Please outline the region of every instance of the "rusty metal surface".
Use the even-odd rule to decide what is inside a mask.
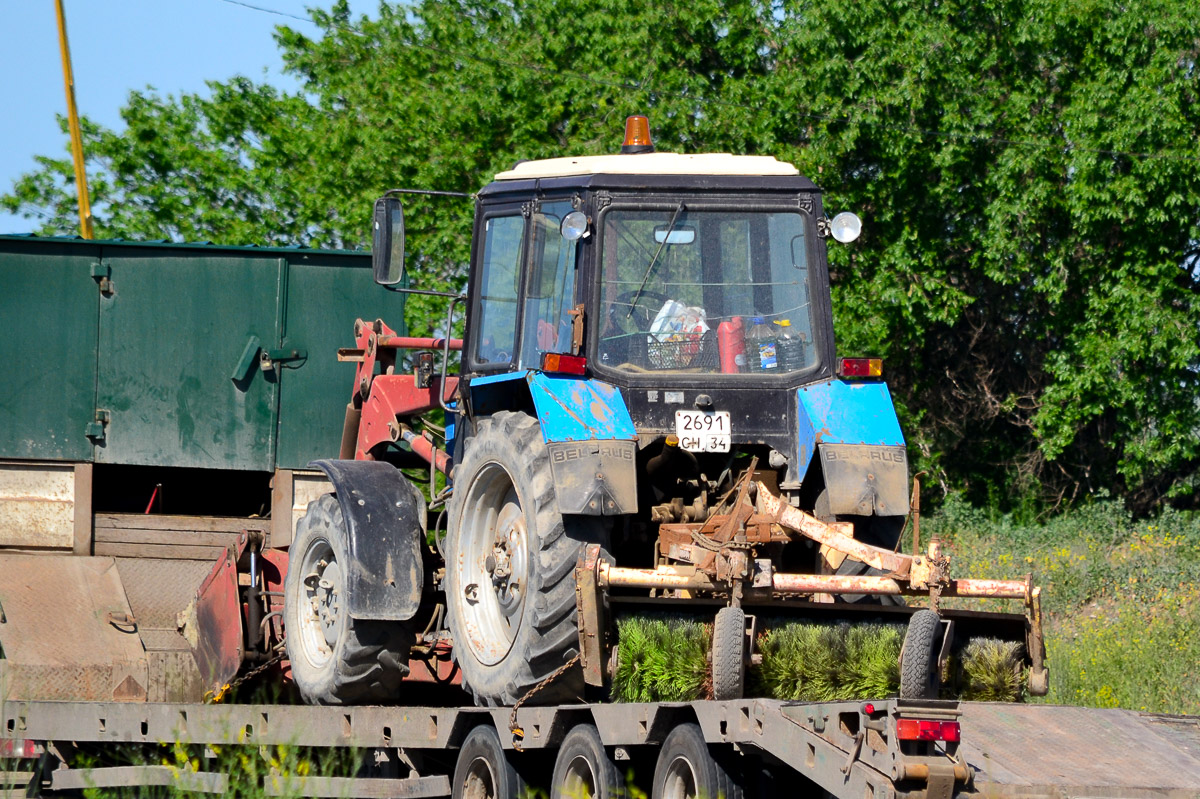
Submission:
[[[0,463],[0,546],[72,548],[74,540],[75,480],[74,467],[70,464],[11,463]]]
[[[227,683],[235,676],[242,661],[242,603],[239,595],[236,562],[239,553],[229,548],[225,557],[216,563],[201,585],[194,602],[184,614],[182,631],[192,650],[201,679],[208,690],[215,690]]]
[[[1054,796],[1121,797],[1160,795],[1192,799],[1200,795],[1200,719],[1166,716],[1122,710],[1039,705],[1014,705],[983,703],[962,703],[962,745],[969,764],[976,769],[975,786],[986,797],[989,791],[1021,787],[1036,796],[1035,790],[1059,790]]]
[[[597,544],[588,544],[580,558],[575,570],[577,621],[579,631],[581,663],[585,684],[602,687],[604,680],[604,665],[606,658],[607,627],[603,592],[599,583],[599,565],[601,558],[601,547]]]
[[[908,574],[911,562],[910,556],[862,543],[853,538],[853,525],[846,523],[825,523],[813,516],[789,505],[783,498],[775,496],[759,482],[757,497],[758,509],[761,514],[771,518],[784,527],[792,529],[813,540],[849,555],[882,571],[903,576]]]
[[[135,619],[113,558],[64,555],[28,555],[0,553],[0,641],[4,654],[0,683],[6,698],[144,701],[147,695],[147,665]]]

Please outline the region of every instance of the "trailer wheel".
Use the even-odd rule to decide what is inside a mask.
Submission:
[[[581,799],[588,796],[597,799],[620,799],[626,796],[623,778],[615,762],[608,756],[596,727],[586,723],[575,726],[565,737],[559,750],[554,767],[550,792],[551,799]]]
[[[526,793],[526,785],[507,758],[494,728],[485,724],[474,728],[467,736],[460,749],[454,773],[452,789],[452,799],[514,799]]]
[[[712,654],[712,667],[713,697],[717,700],[741,699],[744,695],[746,634],[745,629],[745,613],[741,608],[727,607],[719,610],[716,616],[713,629]]]
[[[321,705],[359,704],[394,701],[403,677],[408,673],[407,658],[415,637],[406,624],[399,622],[367,621],[350,618],[345,599],[345,568],[348,561],[347,535],[342,512],[334,495],[326,494],[311,504],[297,526],[285,581],[285,646],[292,670],[293,680],[307,703]]]
[[[694,723],[685,723],[674,728],[668,735],[662,746],[655,769],[652,799],[743,799],[743,788],[710,750],[698,725]]]
[[[578,648],[574,568],[595,520],[575,516],[567,523],[559,511],[548,455],[537,420],[522,412],[500,412],[479,422],[456,473],[446,545],[447,619],[464,682],[481,705],[513,704],[566,663]],[[539,692],[536,702],[546,704],[582,694],[581,672],[571,669]]]
[[[825,522],[837,521],[853,523],[854,527],[854,537],[864,543],[892,550],[898,542],[904,523],[904,516],[869,516],[847,515],[836,516],[830,512],[828,494],[823,489],[815,501],[813,515]],[[835,570],[836,575],[851,576],[871,575],[878,576],[886,573],[859,561],[847,558]],[[838,599],[845,602],[863,602],[887,605],[906,605],[902,596],[883,595],[839,594]]]
[[[904,640],[901,657],[900,699],[937,699],[940,682],[937,665],[941,636],[941,623],[936,611],[925,609],[912,614]]]

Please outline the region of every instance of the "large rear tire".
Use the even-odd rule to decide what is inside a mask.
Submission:
[[[445,543],[447,619],[464,682],[480,705],[511,705],[557,670],[578,651],[574,568],[585,544],[579,534],[588,520],[565,523],[558,506],[547,450],[537,420],[523,412],[501,412],[479,421],[456,472],[448,532]],[[537,694],[537,703],[552,703],[582,695],[582,672],[572,669]]]
[[[356,620],[349,615],[346,595],[346,571],[349,561],[347,533],[341,509],[334,495],[324,495],[311,504],[297,526],[285,581],[285,645],[295,683],[306,703],[320,705],[339,705],[395,702],[402,678],[408,673],[407,659],[415,636],[405,623]]]

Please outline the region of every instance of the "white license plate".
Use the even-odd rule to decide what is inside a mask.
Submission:
[[[730,413],[725,412],[685,411],[676,411],[676,433],[682,449],[695,452],[729,452],[731,437]]]

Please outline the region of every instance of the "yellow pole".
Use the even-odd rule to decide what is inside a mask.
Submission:
[[[79,210],[81,233],[84,239],[93,239],[93,225],[83,157],[82,139],[75,100],[74,83],[62,0],[55,0],[58,30],[68,110],[68,118]]]

